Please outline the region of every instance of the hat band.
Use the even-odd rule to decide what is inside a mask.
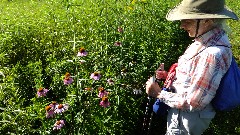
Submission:
[[[188,7],[184,7],[180,8],[181,12],[190,14],[193,13],[193,14],[198,13],[202,14],[205,13],[210,14],[214,14],[222,12],[224,9],[225,8],[218,8],[212,9],[214,8],[210,9],[203,9]]]

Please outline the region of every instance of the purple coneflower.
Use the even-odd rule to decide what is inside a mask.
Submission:
[[[99,80],[101,76],[98,72],[95,72],[91,74],[90,78],[94,79],[95,80]]]
[[[49,105],[50,106],[46,106],[45,108],[46,112],[46,118],[48,118],[52,117],[53,119],[54,115],[54,107],[53,107]]]
[[[109,106],[110,106],[110,102],[109,102],[107,97],[103,97],[101,103],[100,101],[100,106],[104,107],[105,108]]]
[[[118,32],[121,33],[123,32],[123,29],[120,27],[118,27]]]
[[[86,48],[81,47],[79,50],[78,54],[76,55],[79,56],[87,56],[88,52],[84,49]]]
[[[72,83],[73,82],[73,78],[72,80],[70,73],[67,72],[65,75],[64,81],[64,85],[68,85]]]
[[[121,46],[123,44],[119,41],[118,41],[113,44],[116,46]]]
[[[46,96],[46,95],[49,90],[41,87],[41,88],[38,89],[37,93],[38,97],[42,97]]]
[[[53,108],[55,110],[57,105],[59,104],[55,101],[52,101],[52,102],[49,106]]]
[[[103,87],[100,87],[98,88],[99,92],[98,97],[101,98],[108,96],[109,93],[106,91],[105,91]]]
[[[54,112],[57,113],[62,113],[66,111],[67,109],[68,111],[69,105],[67,104],[58,104],[58,106],[57,104]]]
[[[62,128],[65,124],[64,120],[58,120],[60,121],[56,121],[54,125],[53,130],[58,130]]]
[[[109,85],[114,85],[114,81],[112,79],[108,79],[107,81]]]

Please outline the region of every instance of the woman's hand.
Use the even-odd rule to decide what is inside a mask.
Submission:
[[[156,97],[160,94],[161,90],[161,89],[158,84],[158,83],[155,82],[151,76],[151,79],[150,77],[146,83],[146,92],[149,96]]]
[[[168,72],[164,70],[164,63],[161,63],[159,67],[155,72],[156,76],[156,79],[161,80],[165,80],[167,78]]]
[[[166,71],[158,70],[154,73],[156,73],[156,79],[162,80],[160,79],[166,79],[167,78],[168,72]]]

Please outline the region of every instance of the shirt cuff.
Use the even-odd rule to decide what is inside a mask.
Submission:
[[[167,91],[162,90],[161,92],[157,97],[157,98],[162,99],[164,99],[168,93]]]

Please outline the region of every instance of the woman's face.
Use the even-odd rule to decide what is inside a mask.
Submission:
[[[197,25],[197,20],[195,19],[187,19],[185,20],[181,20],[181,23],[180,28],[181,28],[188,32],[190,37],[195,37]],[[213,28],[213,20],[211,19],[201,19],[199,24],[199,28],[198,31],[197,36],[201,35],[210,30]]]

